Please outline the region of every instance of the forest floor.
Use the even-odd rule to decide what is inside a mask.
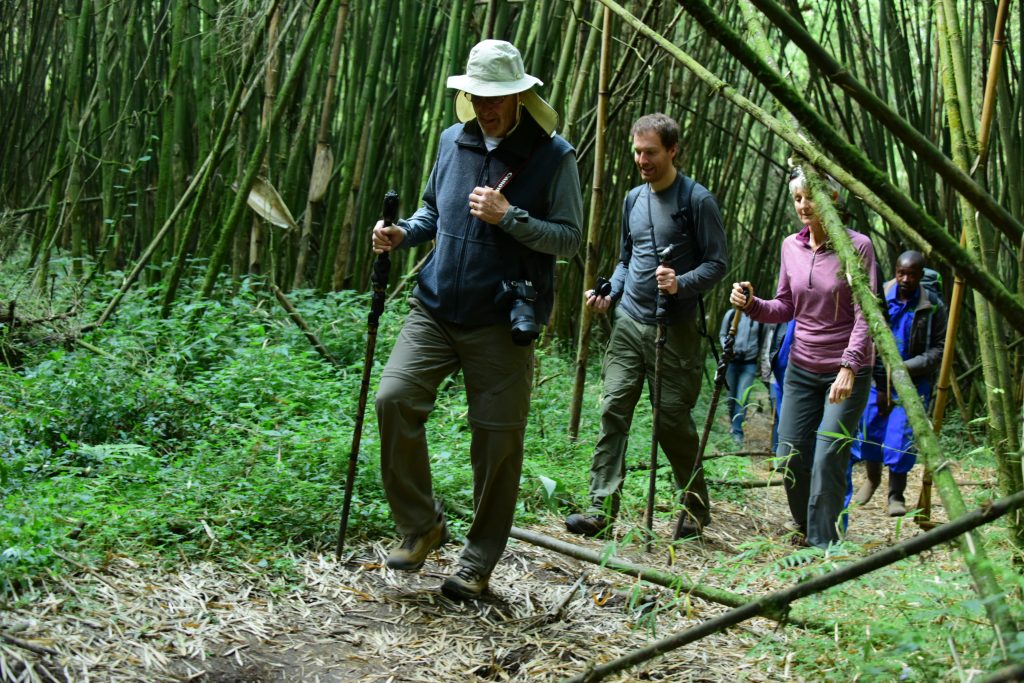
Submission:
[[[593,661],[606,661],[725,611],[726,607],[645,584],[627,576],[514,540],[491,580],[490,593],[482,600],[459,604],[442,597],[438,585],[456,566],[460,544],[450,544],[431,556],[420,573],[393,572],[382,565],[392,539],[351,539],[345,563],[326,553],[297,557],[289,579],[256,566],[230,567],[185,557],[173,572],[142,565],[134,558],[110,556],[103,567],[79,567],[78,573],[31,584],[32,606],[4,615],[4,631],[22,640],[23,646],[0,642],[0,680],[269,682],[512,681],[555,680],[581,672]],[[777,578],[764,568],[793,554],[782,524],[789,518],[782,488],[748,492],[743,503],[713,500],[713,521],[703,542],[670,543],[669,509],[655,529],[661,541],[650,555],[636,541],[621,542],[615,552],[633,562],[683,574],[694,582],[720,583],[715,567],[741,554],[746,540],[761,537],[770,548],[753,559],[761,578],[741,588],[752,595],[783,587],[793,576]],[[784,644],[802,629],[758,618],[613,677],[609,680],[728,681],[798,680]],[[848,537],[863,547],[880,546],[921,532],[908,518],[901,527],[886,515],[883,489],[867,506],[855,511]],[[599,550],[608,544],[569,535],[554,514],[530,529]],[[763,416],[756,415],[748,428],[748,446],[766,447]],[[914,468],[907,498],[912,505],[919,489],[920,468]],[[957,564],[951,550],[942,547],[929,560]],[[640,520],[623,518],[615,529],[618,541],[629,526]],[[28,652],[23,644],[54,650],[52,655]],[[945,519],[940,503],[932,512],[939,522]]]

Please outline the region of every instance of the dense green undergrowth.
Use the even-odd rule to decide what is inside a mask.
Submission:
[[[114,320],[83,338],[87,345],[55,343],[41,332],[0,330],[0,342],[22,359],[19,367],[0,366],[0,603],[23,599],[26,581],[67,568],[66,557],[98,567],[113,554],[170,566],[184,559],[208,558],[229,567],[242,561],[288,577],[294,555],[333,548],[356,410],[365,345],[367,297],[347,292],[321,295],[306,291],[290,293],[292,300],[342,367],[325,364],[268,293],[248,281],[233,294],[201,304],[184,297],[168,319],[159,318],[160,289],[141,289],[127,296]],[[957,680],[963,671],[994,669],[1002,658],[958,556],[941,550],[904,562],[800,603],[794,611],[834,621],[835,631],[827,635],[789,629],[785,640],[766,640],[752,656],[764,656],[809,680]],[[566,422],[573,375],[572,356],[553,343],[539,351],[517,524],[564,515],[585,505],[590,454],[596,438],[599,380],[593,360],[578,441],[568,439]],[[752,594],[866,555],[877,544],[847,545],[846,556],[808,561],[776,538],[739,539],[737,555],[718,551],[694,578]],[[446,502],[456,534],[462,531],[473,502],[465,398],[458,375],[442,386],[429,428],[436,494]],[[376,427],[371,398],[363,433],[349,538],[367,539],[394,534],[379,482]],[[1024,583],[1012,567],[1002,529],[994,525],[985,532],[1001,582],[1018,614]],[[991,453],[959,443],[963,429],[945,438],[951,454],[959,451],[965,478],[986,478],[992,474]],[[390,302],[379,333],[374,384],[401,324],[405,303]],[[94,294],[80,301],[80,320],[91,321],[119,282],[114,273],[93,281]],[[639,519],[646,494],[646,473],[627,476],[622,517]],[[628,460],[641,465],[648,458],[649,410],[638,410]],[[707,462],[711,478],[759,477],[743,458],[725,458]],[[20,302],[20,310],[43,313],[67,307],[71,293],[56,288],[55,299]],[[760,492],[720,487],[711,495],[741,505]],[[982,503],[993,491],[977,486],[966,493],[969,505]],[[704,416],[711,383],[706,381],[697,419]],[[712,445],[729,442],[725,428],[717,426]],[[1011,657],[1024,654],[1024,642],[1009,643]],[[669,470],[663,467],[660,486],[667,498]],[[12,283],[13,275],[0,266],[0,278]]]

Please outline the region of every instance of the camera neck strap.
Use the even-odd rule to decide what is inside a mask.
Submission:
[[[502,192],[532,159],[543,140],[533,146],[530,152],[521,163],[514,168],[509,169],[498,181],[494,186],[495,190]]]

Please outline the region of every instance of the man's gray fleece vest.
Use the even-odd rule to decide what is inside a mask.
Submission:
[[[533,217],[545,220],[549,209],[548,195],[551,181],[565,154],[574,150],[560,135],[547,136],[524,108],[520,124],[489,154],[476,120],[448,128],[441,135],[437,160],[433,169],[438,217],[434,249],[420,273],[414,294],[434,316],[449,322],[472,326],[509,322],[509,307],[495,304],[502,280],[531,280],[537,291],[537,299],[534,305],[537,323],[546,323],[553,306],[554,256],[534,251],[521,244],[498,227],[474,218],[469,212],[468,197],[475,186],[496,186],[510,170],[515,176],[501,191],[512,205],[525,210]]]

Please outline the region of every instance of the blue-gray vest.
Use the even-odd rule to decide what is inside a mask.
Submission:
[[[545,219],[549,208],[548,195],[551,181],[564,156],[575,150],[559,135],[547,136],[524,108],[519,125],[492,151],[488,153],[477,120],[451,126],[442,133],[433,174],[438,216],[434,248],[420,273],[414,294],[433,315],[448,322],[472,326],[489,325],[509,321],[509,305],[500,306],[495,302],[502,280],[531,280],[538,293],[534,306],[537,323],[546,323],[553,307],[553,280],[555,256],[528,249],[498,227],[483,222],[469,214],[468,196],[476,186],[496,186],[510,170],[515,175],[501,191],[512,206],[526,210],[531,217]]]

